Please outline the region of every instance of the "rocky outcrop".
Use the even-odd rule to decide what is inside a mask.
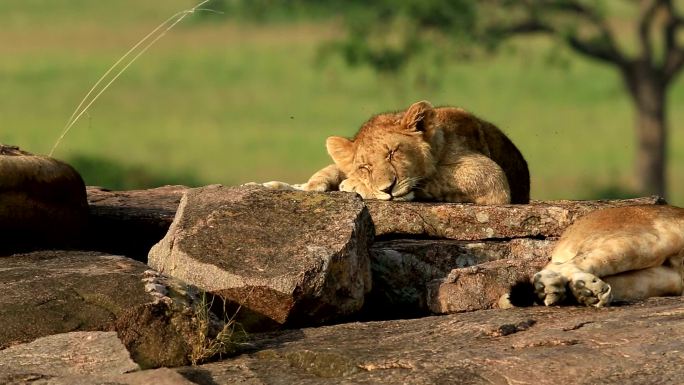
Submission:
[[[264,336],[256,336],[252,353],[214,363],[178,369],[187,378],[200,384],[401,384],[562,384],[618,384],[622,385],[661,384],[679,384],[684,376],[684,369],[681,342],[684,338],[684,299],[678,297],[652,299],[631,305],[598,309],[582,307],[537,307],[502,310],[489,310],[420,319],[346,324],[312,329],[291,330]]]
[[[151,270],[145,265],[125,257],[93,252],[61,251],[39,251],[0,258],[3,272],[0,276],[0,339],[0,349],[37,338],[66,332],[116,330],[135,360],[143,367],[174,366],[200,361],[214,355],[205,348],[223,328],[223,323],[211,316],[196,289],[182,282],[165,277]]]
[[[640,204],[663,204],[663,199],[656,197],[600,201],[564,201],[534,202],[530,205],[486,206],[463,204],[363,201],[370,211],[379,239],[371,249],[372,280],[375,287],[366,299],[363,318],[379,319],[424,315],[431,311],[427,303],[435,301],[427,297],[427,284],[434,280],[446,278],[451,270],[500,259],[513,259],[537,257],[547,257],[556,239],[569,224],[581,215],[600,208]],[[182,186],[167,186],[162,188],[136,191],[111,192],[88,188],[94,232],[102,235],[93,237],[106,250],[121,250],[127,244],[134,244],[136,251],[127,251],[140,260],[147,259],[139,254],[161,237],[163,232],[171,223],[181,195],[188,189]],[[508,276],[504,274],[498,279],[495,272],[505,270],[492,270],[490,278],[498,280],[502,287]],[[131,242],[116,242],[111,239],[127,239]],[[110,239],[109,243],[98,241],[103,238]],[[440,301],[446,305],[446,297],[442,296]],[[487,301],[486,308],[494,305]]]
[[[188,191],[182,199],[175,219],[166,236],[150,250],[148,263],[154,268],[181,279],[219,296],[230,304],[239,306],[238,320],[249,329],[262,329],[286,324],[293,325],[321,323],[353,314],[361,308],[366,292],[371,288],[368,249],[373,237],[373,225],[361,199],[354,194],[334,193],[307,193],[299,191],[274,191],[256,187],[228,188],[220,186],[209,186]]]
[[[84,183],[80,176],[71,166],[52,158],[33,155],[13,147],[0,144],[0,255],[42,247],[73,246],[80,242],[89,217]]]

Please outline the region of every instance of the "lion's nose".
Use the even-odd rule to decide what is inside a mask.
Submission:
[[[397,180],[396,176],[395,176],[390,184],[386,187],[380,190],[383,192],[391,195],[391,192],[394,187],[396,184]]]

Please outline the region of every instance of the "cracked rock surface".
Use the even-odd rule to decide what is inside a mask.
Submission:
[[[242,384],[544,384],[680,384],[684,374],[684,299],[678,297],[652,299],[631,305],[598,309],[582,307],[535,307],[504,310],[486,310],[420,319],[346,324],[326,327],[292,330],[269,335],[255,336],[254,351],[235,358],[200,366],[177,369],[188,379],[205,385]]]

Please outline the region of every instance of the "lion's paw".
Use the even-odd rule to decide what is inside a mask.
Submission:
[[[257,184],[255,185],[260,185],[272,190],[299,190],[293,185],[291,185],[287,183],[278,181],[271,181],[263,183]],[[250,183],[246,185],[252,185],[252,183]]]
[[[349,178],[342,181],[339,186],[339,191],[351,192],[355,192],[362,196],[361,197],[365,199],[372,198],[376,198],[371,190],[361,181],[357,179],[353,178]]]
[[[569,287],[578,302],[587,306],[601,307],[609,305],[612,300],[612,291],[610,285],[603,281],[595,275],[583,272],[577,272],[572,275],[570,280]]]
[[[538,298],[543,301],[546,306],[558,304],[565,299],[567,290],[566,288],[567,280],[559,273],[548,269],[544,269],[534,275],[533,279],[534,291]]]
[[[300,184],[296,184],[292,185],[293,188],[299,190],[305,191],[322,192],[330,191],[329,185],[325,182],[308,182],[306,183]]]

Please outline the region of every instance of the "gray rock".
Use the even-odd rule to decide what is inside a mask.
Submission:
[[[684,336],[684,298],[652,298],[632,305],[599,309],[582,307],[535,307],[504,310],[488,310],[419,319],[348,324],[288,331],[257,337],[255,352],[201,366],[178,369],[185,377],[199,384],[223,385],[236,383],[245,384],[419,384],[617,384],[623,385],[652,384],[680,384],[684,375],[682,343]]]
[[[117,336],[115,332],[72,332],[43,337],[29,343],[17,345],[0,351],[0,376],[12,374],[34,374],[55,376],[76,375],[83,374],[105,376],[121,374],[132,371],[139,370],[139,366],[129,358],[129,354]]]
[[[239,304],[238,320],[249,330],[274,328],[284,324],[295,325],[321,323],[352,314],[362,307],[364,296],[370,288],[370,274],[368,248],[373,236],[373,225],[361,199],[352,194],[338,193],[307,193],[299,191],[275,191],[255,187],[225,188],[218,185],[189,190],[181,201],[176,217],[166,236],[150,250],[149,258],[150,266],[218,295],[233,304]]]
[[[501,259],[524,259],[538,257],[547,258],[556,241],[523,238],[504,241],[465,241],[443,240],[398,240],[375,242],[371,248],[371,266],[373,281],[373,288],[366,300],[364,312],[366,316],[375,319],[403,318],[413,316],[425,315],[434,310],[428,306],[427,287],[431,281],[446,278],[453,269],[467,267]],[[484,289],[483,285],[476,285],[476,290]],[[470,292],[463,295],[473,296],[476,292]]]
[[[377,236],[390,235],[416,236],[464,240],[507,239],[524,237],[533,238],[559,237],[565,228],[582,215],[601,208],[645,204],[665,204],[661,197],[650,197],[620,200],[588,201],[536,201],[526,205],[493,205],[489,206],[468,204],[369,201],[365,202],[370,212],[374,222]]]
[[[81,177],[71,166],[52,158],[33,155],[13,147],[0,144],[0,255],[23,250],[34,249],[40,247],[75,246],[81,241],[88,218],[88,209],[84,183]]]
[[[170,279],[150,270],[146,265],[128,258],[93,252],[63,251],[42,251],[1,257],[0,292],[0,348],[6,347],[49,335],[74,331],[93,331],[116,330],[136,361],[144,367],[155,367],[167,365],[182,365],[208,358],[215,353],[225,353],[224,349],[206,349],[224,325],[211,316],[195,288],[175,279]]]

